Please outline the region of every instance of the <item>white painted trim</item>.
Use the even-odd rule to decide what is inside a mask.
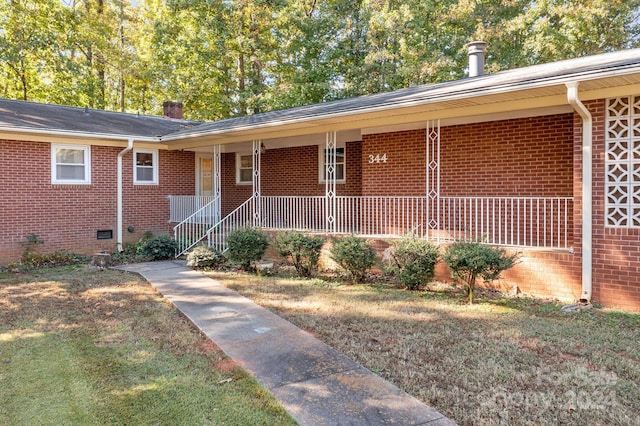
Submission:
[[[136,148],[133,152],[133,181],[134,185],[159,185],[159,154],[158,150],[150,149],[140,149]],[[139,167],[137,164],[137,154],[140,153],[152,154],[152,181],[138,180],[137,175],[137,168]]]
[[[593,188],[592,173],[592,117],[589,111],[580,100],[578,89],[579,82],[566,83],[568,102],[582,118],[582,294],[580,299],[589,302],[592,296],[592,235],[593,207],[592,192]]]
[[[61,144],[51,143],[51,183],[55,185],[91,185],[91,145],[85,145]],[[57,166],[56,153],[58,149],[67,149],[83,151],[84,171],[84,177],[82,180],[68,179],[57,179]]]
[[[253,176],[251,176],[251,179],[247,181],[240,181],[240,174],[241,156],[248,156],[252,158],[252,165],[250,169],[253,174],[253,156],[252,152],[236,152],[236,185],[253,185]]]

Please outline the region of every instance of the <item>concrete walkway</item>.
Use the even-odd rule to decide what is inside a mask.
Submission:
[[[268,389],[300,425],[455,425],[454,422],[295,326],[201,273],[187,268],[183,261],[166,261],[124,265],[117,268],[140,274],[170,301],[229,356],[240,364]]]

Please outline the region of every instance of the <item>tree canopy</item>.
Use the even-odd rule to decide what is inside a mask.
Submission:
[[[466,70],[466,44],[474,39],[488,42],[487,68],[489,72],[640,46],[640,0],[218,0],[3,0],[0,4],[0,97],[150,114],[161,114],[163,100],[183,101],[185,117],[197,120],[214,120],[464,77]]]

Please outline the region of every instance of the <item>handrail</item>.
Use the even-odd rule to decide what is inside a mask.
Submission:
[[[228,248],[227,239],[227,234],[236,229],[252,225],[252,210],[254,197],[251,197],[229,214],[208,229],[206,236],[208,241],[208,245],[223,254]]]
[[[220,220],[220,197],[218,196],[213,198],[210,202],[194,212],[173,228],[174,233],[174,237],[178,245],[176,251],[176,257],[181,256],[201,241],[207,234],[212,225]]]

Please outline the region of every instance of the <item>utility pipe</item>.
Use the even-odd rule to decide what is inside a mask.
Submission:
[[[580,302],[586,303],[590,302],[592,295],[592,232],[593,212],[592,189],[593,184],[592,179],[592,118],[591,114],[579,98],[578,88],[579,82],[566,83],[568,102],[580,116],[582,120],[582,294],[580,298]]]
[[[122,230],[123,226],[123,220],[122,216],[123,208],[123,170],[122,159],[125,154],[133,149],[134,138],[128,138],[127,147],[118,153],[117,160],[117,250],[122,253],[123,249],[123,234]]]

